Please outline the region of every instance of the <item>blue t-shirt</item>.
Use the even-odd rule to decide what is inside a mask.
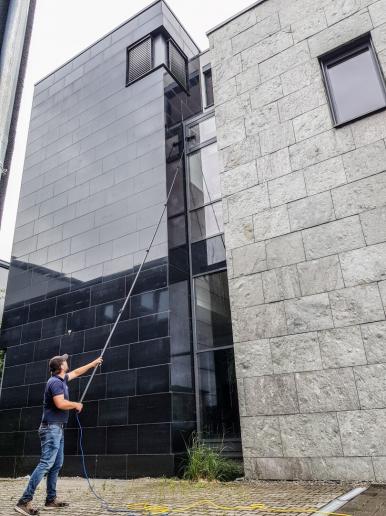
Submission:
[[[65,400],[69,400],[69,394],[67,382],[68,380],[68,375],[66,374],[63,379],[59,376],[52,376],[47,382],[45,389],[44,396],[43,411],[42,422],[51,423],[68,423],[69,410],[58,409],[53,400],[54,396],[63,394]]]

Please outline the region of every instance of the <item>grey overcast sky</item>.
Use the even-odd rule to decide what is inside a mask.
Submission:
[[[152,0],[37,0],[37,5],[22,103],[19,118],[15,150],[10,176],[2,228],[0,232],[0,259],[9,260],[11,255],[12,243],[24,158],[33,93],[33,85],[39,80],[99,38],[148,5]],[[208,47],[206,31],[251,4],[253,0],[174,0],[167,0],[168,4],[202,50]]]

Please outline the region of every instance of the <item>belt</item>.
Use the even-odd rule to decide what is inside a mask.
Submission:
[[[40,425],[41,427],[58,426],[61,428],[65,427],[63,423],[58,423],[54,422],[50,423],[45,422],[41,422]]]

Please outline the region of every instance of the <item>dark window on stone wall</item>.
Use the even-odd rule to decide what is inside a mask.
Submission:
[[[210,68],[205,71],[204,72],[205,89],[206,101],[206,107],[212,106],[214,104],[213,87],[212,76],[212,72],[211,68]]]
[[[386,107],[386,96],[385,83],[370,35],[368,35],[323,56],[320,59],[332,115],[336,125],[340,125],[375,112]]]

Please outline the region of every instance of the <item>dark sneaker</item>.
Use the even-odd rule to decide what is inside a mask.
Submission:
[[[32,506],[32,502],[31,501],[25,502],[20,502],[20,500],[14,508],[18,513],[28,516],[35,516],[39,515],[39,511],[38,510],[33,508]]]
[[[51,501],[46,501],[44,508],[44,510],[48,510],[60,508],[68,507],[70,503],[58,501],[59,500],[55,499]]]

